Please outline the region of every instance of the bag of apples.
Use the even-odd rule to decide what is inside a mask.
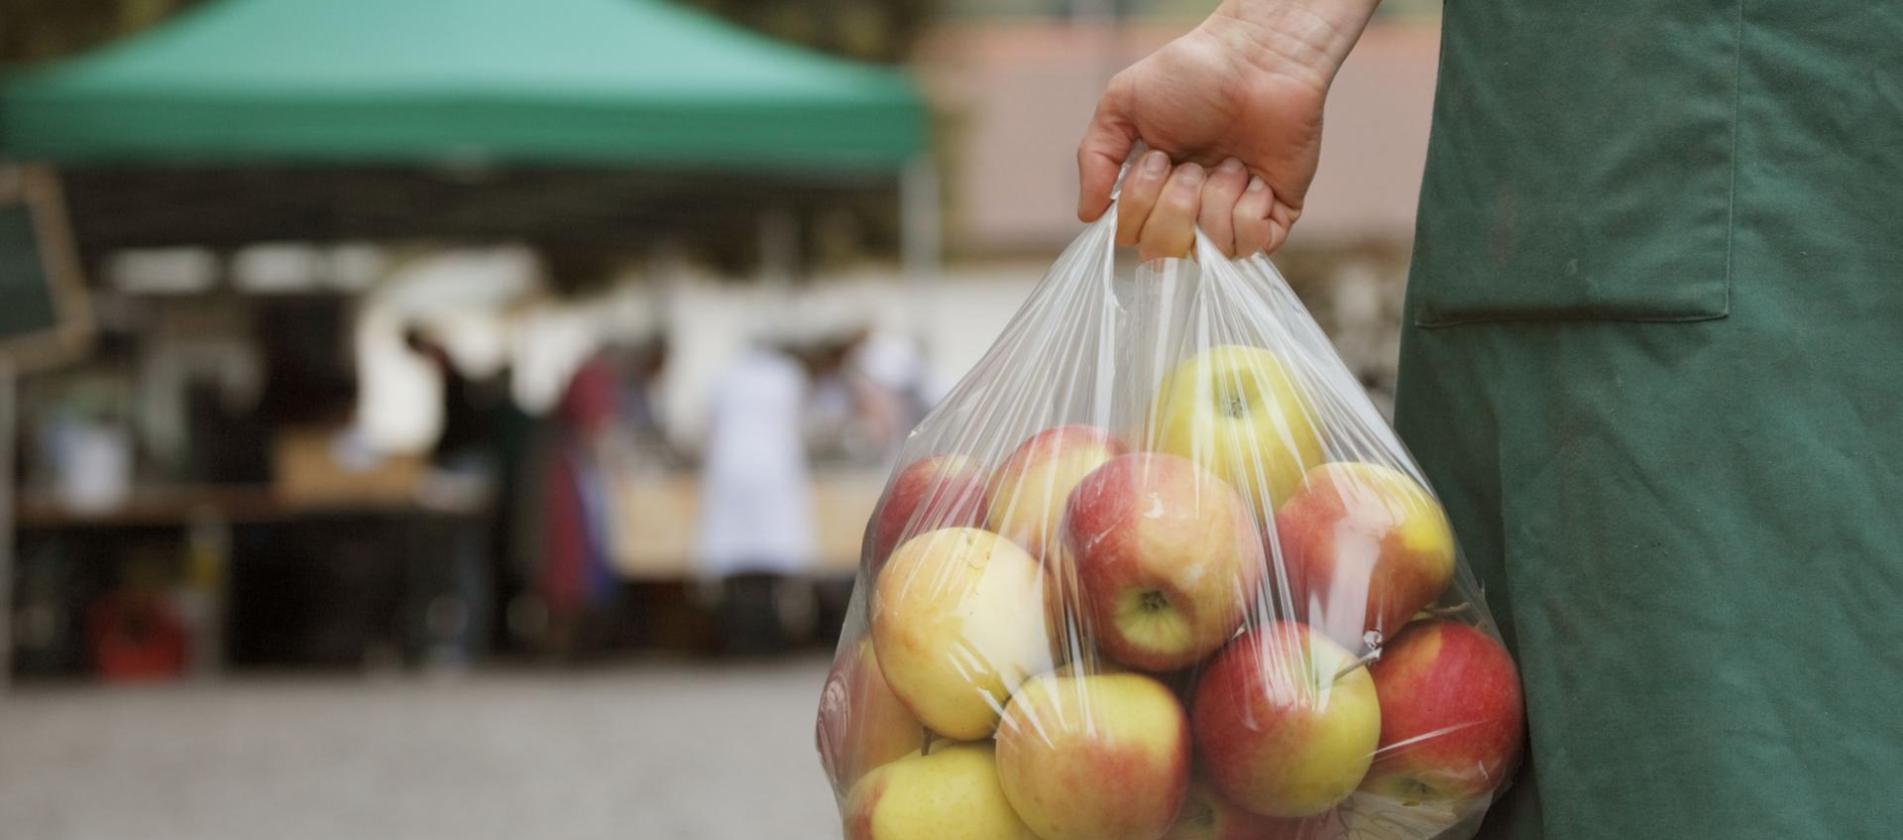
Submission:
[[[850,614],[819,706],[818,743],[850,839],[1038,838],[1053,840],[1467,838],[1517,764],[1524,716],[1517,673],[1460,558],[1446,515],[1407,453],[1278,272],[1261,256],[1231,261],[1199,236],[1195,259],[1146,263],[1131,276],[1115,271],[1113,212],[1069,247],[981,362],[912,434],[868,528]]]

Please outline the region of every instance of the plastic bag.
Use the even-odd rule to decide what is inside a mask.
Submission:
[[[1112,212],[1072,243],[983,359],[910,437],[867,531],[856,591],[818,713],[819,748],[850,838],[1043,838],[1047,840],[1467,838],[1516,765],[1524,736],[1518,675],[1462,562],[1446,516],[1411,459],[1276,269],[1262,256],[1231,261],[1199,234],[1194,260],[1157,261],[1118,277]]]

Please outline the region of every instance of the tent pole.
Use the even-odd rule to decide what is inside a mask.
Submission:
[[[789,288],[798,276],[800,259],[799,224],[795,213],[787,207],[775,207],[764,212],[760,217],[759,240],[761,279],[767,288]]]
[[[905,276],[904,309],[907,329],[919,344],[929,369],[935,356],[935,349],[928,337],[931,333],[928,300],[940,282],[942,263],[942,226],[938,174],[935,163],[929,153],[920,153],[908,161],[900,174],[901,269]]]
[[[17,414],[16,372],[12,360],[0,358],[0,699],[10,688],[14,658],[14,640],[11,632],[14,620],[13,591],[17,538],[15,513],[17,472],[14,456],[14,448]]]
[[[900,175],[901,253],[904,273],[909,284],[922,284],[937,281],[942,266],[941,215],[940,188],[936,166],[930,154],[919,154],[908,161]]]

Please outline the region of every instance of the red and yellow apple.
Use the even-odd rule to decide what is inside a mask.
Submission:
[[[1166,377],[1152,410],[1152,448],[1192,459],[1238,488],[1264,522],[1298,485],[1305,470],[1322,460],[1323,450],[1315,429],[1316,419],[1297,377],[1278,354],[1263,348],[1229,345],[1211,348],[1181,363]]]
[[[914,536],[944,527],[983,526],[986,518],[988,473],[976,459],[960,454],[942,454],[917,461],[900,471],[887,490],[874,514],[868,539],[870,568],[877,571],[899,543]]]
[[[1037,561],[1016,544],[986,531],[970,528],[948,528],[928,532],[901,544],[878,574],[870,613],[877,660],[890,688],[928,729],[957,740],[973,740],[989,736],[1005,703],[1025,678],[1051,669],[1051,643],[1045,613],[1042,570]]]
[[[1013,810],[1000,787],[993,749],[990,745],[946,743],[871,771],[852,788],[846,799],[844,818],[845,836],[850,840],[1037,840]]]
[[[1176,697],[1158,681],[1138,673],[1079,676],[1044,675],[1029,682],[1010,700],[997,731],[996,749],[1000,782],[1009,802],[1034,833],[1044,840],[1155,840],[1168,829],[1183,802],[1190,772],[1190,739],[1186,717]]]
[[[1359,648],[1370,631],[1389,639],[1447,588],[1455,571],[1455,545],[1450,525],[1439,503],[1416,481],[1398,470],[1370,463],[1340,462],[1325,464],[1310,471],[1297,492],[1275,515],[1274,539],[1279,542],[1295,614],[1349,648]]]
[[[1369,668],[1380,703],[1382,730],[1380,750],[1362,789],[1403,802],[1446,801],[1482,796],[1499,787],[1513,770],[1523,741],[1524,710],[1518,672],[1506,649],[1488,633],[1455,621],[1433,620],[1414,623],[1386,645],[1379,660]]]
[[[822,694],[817,723],[817,737],[822,763],[836,789],[843,792],[867,772],[920,749],[925,742],[926,729],[889,688],[880,669],[870,637],[842,651],[829,672]]]
[[[1044,430],[1023,441],[995,470],[990,487],[988,523],[993,531],[1019,544],[1035,556],[1046,557],[1057,541],[1066,500],[1079,481],[1103,463],[1123,453],[1125,447],[1106,430],[1086,425],[1069,425]]]
[[[1213,659],[1200,678],[1191,706],[1193,731],[1204,771],[1217,789],[1239,806],[1254,813],[1283,818],[1315,817],[1337,806],[1359,786],[1370,765],[1381,735],[1381,710],[1372,678],[1351,653],[1301,623],[1274,622],[1246,633]]]
[[[1110,657],[1131,667],[1163,672],[1192,665],[1217,650],[1234,635],[1254,600],[1265,569],[1260,541],[1249,509],[1231,486],[1187,458],[1158,453],[1137,453],[1114,458],[1083,478],[1071,495],[1066,522],[1066,564],[1053,569],[1053,575],[1074,575],[1079,602],[1073,608],[1089,615],[1089,628],[1100,648]],[[1067,580],[1061,590],[1072,591]]]
[[[1252,813],[1232,803],[1205,781],[1199,778],[1192,781],[1186,801],[1171,829],[1161,840],[1345,840],[1349,837],[1338,812],[1330,811],[1318,816],[1295,819],[1275,818]]]

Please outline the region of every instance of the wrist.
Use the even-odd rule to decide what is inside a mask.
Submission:
[[[1224,0],[1201,27],[1259,70],[1281,74],[1304,73],[1324,87],[1332,80],[1370,21],[1380,0]]]

